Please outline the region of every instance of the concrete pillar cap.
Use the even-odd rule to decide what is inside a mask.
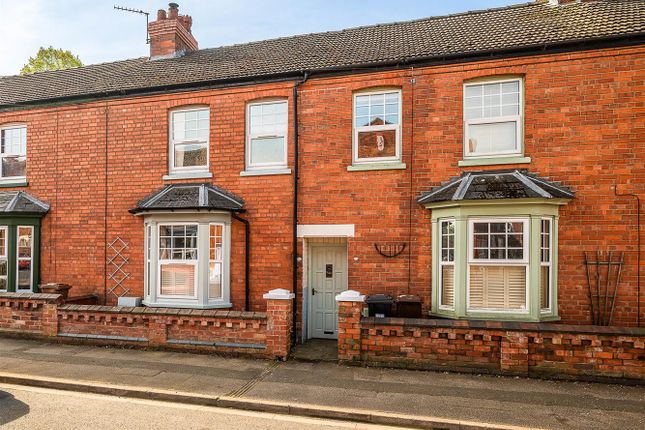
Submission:
[[[339,302],[365,302],[365,295],[363,295],[359,292],[354,290],[346,290],[340,294],[336,295],[335,299]]]
[[[288,290],[284,289],[274,289],[263,295],[263,298],[269,300],[291,300],[295,298],[295,294],[294,294]]]

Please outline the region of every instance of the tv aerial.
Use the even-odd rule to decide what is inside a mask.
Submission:
[[[150,40],[148,31],[149,17],[149,13],[142,10],[124,7],[115,5],[114,8],[116,10],[145,15],[146,19],[146,44],[150,44]]]

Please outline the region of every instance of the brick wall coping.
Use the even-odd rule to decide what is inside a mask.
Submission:
[[[111,306],[89,305],[60,305],[57,310],[64,312],[81,312],[104,313],[132,314],[141,315],[163,315],[195,317],[230,318],[260,320],[267,320],[267,314],[263,312],[253,312],[233,311],[209,309],[205,310],[195,309],[158,308],[148,307],[125,307]]]
[[[363,317],[360,324],[369,325],[382,325],[412,327],[472,329],[505,330],[533,332],[575,333],[580,334],[611,335],[617,335],[645,337],[645,328],[629,327],[602,326],[582,325],[571,325],[548,323],[539,323],[463,320],[436,319],[390,318]]]
[[[32,293],[22,293],[8,292],[0,293],[0,299],[19,300],[44,301],[50,303],[59,302],[57,301],[62,300],[62,295],[58,294]]]

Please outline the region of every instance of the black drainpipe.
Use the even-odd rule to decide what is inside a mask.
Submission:
[[[636,199],[637,213],[637,327],[641,327],[641,285],[640,278],[641,256],[641,240],[640,217],[640,209],[641,205],[640,198],[638,195],[631,193],[626,193],[622,194],[617,192],[617,185],[613,185],[614,192],[617,197],[630,197]]]
[[[245,227],[245,305],[244,310],[249,312],[250,304],[250,281],[249,277],[250,271],[250,223],[247,219],[239,217],[236,213],[231,213],[232,218],[243,223]]]
[[[294,149],[294,175],[293,179],[294,183],[293,197],[292,254],[292,290],[294,294],[294,300],[292,312],[292,344],[297,344],[297,309],[298,269],[298,241],[297,237],[298,211],[298,192],[299,158],[299,130],[298,107],[298,87],[308,79],[308,72],[304,72],[303,77],[294,84],[292,100],[293,106]]]

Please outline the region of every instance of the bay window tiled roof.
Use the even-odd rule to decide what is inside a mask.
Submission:
[[[129,211],[133,214],[150,211],[198,210],[221,210],[233,212],[242,212],[244,209],[244,201],[233,194],[213,185],[205,183],[203,184],[196,183],[194,184],[176,184],[168,185],[139,201],[134,208]]]
[[[50,206],[27,193],[22,191],[2,191],[0,194],[0,215],[42,214],[43,215],[49,211]]]
[[[502,52],[533,49],[537,51],[548,46],[619,38],[624,43],[642,43],[645,30],[645,0],[597,0],[554,5],[544,2],[534,2],[493,9],[401,22],[360,27],[337,31],[302,35],[195,51],[182,57],[150,61],[148,57],[29,75],[0,77],[0,107],[59,100],[113,96],[136,92],[157,91],[207,84],[247,82],[281,76],[286,77],[295,76],[305,71],[354,70],[366,65],[386,65],[395,66],[421,60],[446,60],[474,57]]]
[[[500,170],[498,171],[466,172],[459,177],[454,178],[422,195],[418,199],[418,203],[426,204],[450,201],[473,201],[507,199],[523,199],[532,198],[555,199],[574,199],[574,193],[566,187],[558,183],[542,178],[525,170]]]

